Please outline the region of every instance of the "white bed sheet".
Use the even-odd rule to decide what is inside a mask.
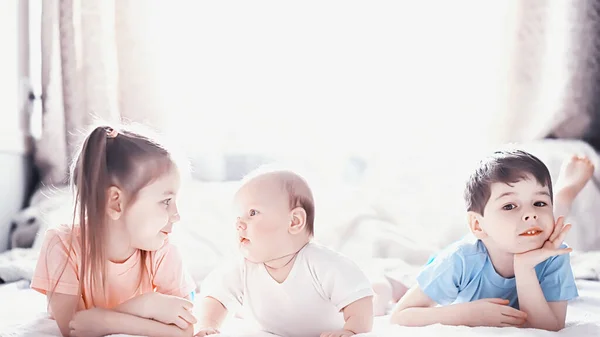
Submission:
[[[505,336],[532,337],[555,336],[584,337],[600,336],[600,282],[577,280],[580,297],[570,303],[567,318],[567,327],[558,333],[529,329],[505,328],[484,328],[454,327],[438,325],[416,328],[392,326],[387,323],[387,317],[380,317],[376,319],[373,333],[360,335],[364,336],[390,337],[403,336],[444,336],[448,337],[457,336],[463,337],[478,336]],[[52,337],[61,336],[55,322],[47,317],[45,297],[28,288],[28,282],[24,281],[0,286],[0,337]],[[274,336],[267,334],[252,333],[245,330],[243,321],[235,319],[229,319],[223,329],[222,336]]]

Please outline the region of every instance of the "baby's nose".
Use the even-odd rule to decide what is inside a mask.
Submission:
[[[236,229],[246,229],[246,224],[242,221],[241,217],[237,217],[236,222]]]

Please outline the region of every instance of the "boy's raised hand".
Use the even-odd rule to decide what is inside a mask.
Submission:
[[[527,315],[526,313],[508,306],[509,302],[508,300],[496,298],[488,298],[466,303],[456,305],[458,306],[462,306],[461,311],[464,315],[465,319],[465,325],[474,327],[478,326],[501,327],[518,327],[523,325],[526,321]]]
[[[572,228],[571,224],[564,225],[564,217],[559,217],[556,222],[551,235],[541,248],[514,255],[514,259],[515,269],[522,268],[532,269],[538,264],[553,256],[561,255],[570,253],[573,249],[569,248],[560,248],[568,232]]]

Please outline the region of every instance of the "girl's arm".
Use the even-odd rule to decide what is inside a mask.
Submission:
[[[47,296],[50,308],[60,330],[62,336],[66,337],[70,336],[69,324],[77,311],[79,303],[81,300],[80,296],[48,292]]]
[[[118,312],[136,316],[143,318],[155,320],[167,324],[176,324],[180,329],[185,329],[190,325],[194,325],[197,321],[192,312],[193,303],[189,299],[189,295],[185,298],[162,294],[155,292],[150,292],[135,297],[117,306],[114,310]]]
[[[63,337],[87,335],[88,336],[101,336],[120,333],[153,337],[172,336],[193,336],[193,325],[189,324],[184,330],[175,325],[169,325],[132,314],[122,312],[99,309],[82,310],[81,299],[79,296],[56,293],[48,293],[49,304],[54,317],[61,333]],[[139,296],[121,305],[136,311],[141,312],[145,309],[140,298],[143,296]]]
[[[152,320],[111,310],[94,308],[87,310],[81,311],[76,314],[70,324],[70,336],[84,336],[97,337],[114,334],[124,334],[145,336],[152,337],[169,337],[174,336],[191,337],[193,334],[193,325],[189,325],[186,329],[181,329],[174,325],[168,325]]]

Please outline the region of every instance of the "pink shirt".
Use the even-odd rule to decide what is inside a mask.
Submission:
[[[196,288],[195,284],[185,269],[179,250],[167,240],[160,249],[147,255],[144,274],[140,267],[140,251],[136,252],[128,259],[122,263],[106,262],[106,299],[100,289],[91,289],[90,284],[85,284],[82,290],[83,308],[88,309],[93,307],[112,308],[138,295],[149,292],[154,291],[164,294],[185,297],[191,294]],[[50,229],[46,232],[44,241],[31,284],[32,288],[44,294],[53,291],[57,293],[72,295],[78,295],[79,285],[81,247],[79,242],[80,228],[63,225],[57,228]]]

